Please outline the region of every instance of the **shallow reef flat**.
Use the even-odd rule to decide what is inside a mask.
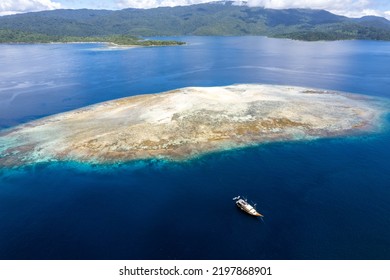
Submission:
[[[141,95],[106,102],[41,119],[0,132],[0,166],[12,167],[41,162],[60,161],[75,161],[89,163],[113,163],[144,159],[159,158],[171,160],[183,160],[209,152],[242,147],[273,141],[312,139],[375,132],[381,128],[382,121],[388,112],[389,104],[388,100],[361,95],[297,87],[253,84],[240,84],[231,86],[202,88],[198,87],[183,88],[159,94]]]

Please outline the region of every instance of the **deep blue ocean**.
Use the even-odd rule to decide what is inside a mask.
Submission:
[[[385,123],[383,131],[375,134],[309,141],[266,144],[250,148],[209,154],[187,162],[140,161],[117,165],[94,166],[72,162],[41,164],[12,169],[0,169],[0,259],[390,259],[390,130]],[[121,49],[108,49],[102,44],[72,44],[0,45],[0,129],[5,129],[46,116],[121,97],[158,92],[189,86],[216,86],[240,83],[259,83],[302,86],[351,92],[390,98],[390,43],[369,41],[305,42],[257,37],[180,37],[175,39],[187,42],[186,46]],[[265,216],[263,220],[249,216],[236,207],[232,198],[240,194],[257,203],[258,210]]]

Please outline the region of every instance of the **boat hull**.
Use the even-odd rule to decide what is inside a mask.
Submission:
[[[257,212],[256,209],[244,200],[242,199],[240,199],[236,201],[236,205],[242,210],[247,213],[253,216],[262,217],[263,217],[263,215]]]

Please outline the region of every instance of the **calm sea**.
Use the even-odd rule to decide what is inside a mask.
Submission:
[[[390,259],[390,129],[385,128],[383,132],[369,135],[301,142],[273,143],[250,148],[210,154],[188,162],[170,163],[155,160],[103,166],[83,165],[75,162],[43,164],[14,169],[0,169],[0,259]],[[120,97],[159,92],[187,86],[215,86],[239,83],[259,83],[304,86],[352,92],[390,98],[390,43],[366,41],[321,42],[313,43],[257,37],[181,37],[176,39],[188,42],[188,46],[110,50],[101,44],[0,45],[0,130],[49,115]],[[238,209],[231,199],[240,194],[257,203],[257,208],[266,217],[262,220],[247,215]]]

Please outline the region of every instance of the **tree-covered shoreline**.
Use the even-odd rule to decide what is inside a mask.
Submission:
[[[14,30],[0,29],[0,43],[28,43],[32,44],[37,43],[95,43],[99,42],[110,43],[121,46],[170,46],[181,45],[186,44],[183,42],[169,40],[168,41],[162,40],[146,40],[135,36],[125,35],[96,36],[60,36],[26,32],[22,31]]]
[[[259,7],[239,6],[227,1],[184,6],[164,7],[148,9],[100,10],[83,9],[79,10],[58,10],[37,12],[5,16],[0,16],[0,29],[18,32],[12,39],[10,34],[5,34],[0,38],[2,42],[20,41],[31,42],[40,42],[103,41],[108,40],[119,44],[146,45],[150,44],[161,45],[178,44],[174,43],[147,42],[143,40],[133,40],[133,36],[144,37],[173,36],[264,36],[276,38],[286,38],[305,41],[334,40],[377,40],[390,41],[390,21],[384,18],[373,16],[367,16],[360,18],[350,18],[330,13],[326,10],[304,9],[268,9]]]

